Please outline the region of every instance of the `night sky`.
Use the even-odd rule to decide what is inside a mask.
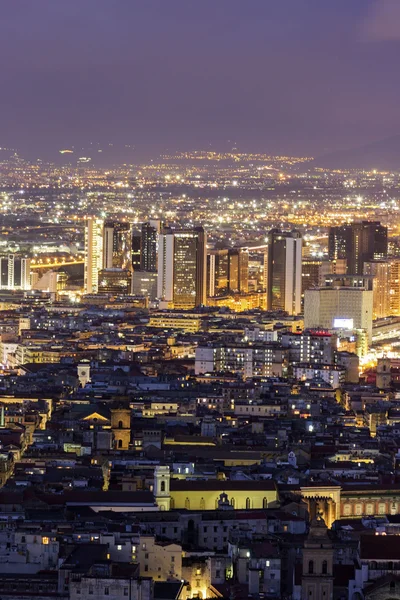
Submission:
[[[49,158],[60,148],[98,143],[135,146],[140,155],[165,149],[228,148],[236,144],[240,150],[314,155],[328,151],[360,144],[400,133],[399,110],[400,0],[1,0],[0,27],[0,145],[19,149],[24,156]]]

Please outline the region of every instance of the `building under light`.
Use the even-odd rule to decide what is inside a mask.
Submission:
[[[104,224],[101,219],[89,218],[87,221],[85,229],[85,252],[84,275],[84,290],[86,294],[98,293],[98,275],[103,266],[103,234]]]
[[[206,304],[206,266],[207,262],[206,251],[206,234],[202,227],[192,229],[178,230],[164,229],[160,236],[158,258],[158,297],[162,303],[169,307],[184,309],[189,309]]]
[[[0,289],[17,290],[28,290],[31,288],[30,281],[30,259],[20,257],[14,254],[10,254],[5,256],[0,257]]]
[[[268,237],[268,243],[267,306],[269,310],[282,310],[291,315],[300,314],[301,310],[302,280],[302,238],[300,233],[296,231],[288,232],[284,232],[274,229],[269,232]]]
[[[115,268],[122,269],[131,269],[132,259],[132,235],[130,223],[109,221],[104,224],[103,255],[103,269],[110,269]]]

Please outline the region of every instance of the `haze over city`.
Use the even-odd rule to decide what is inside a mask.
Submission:
[[[203,0],[199,2],[152,0],[144,2],[97,0],[58,2],[51,0],[3,0],[0,28],[0,61],[2,72],[2,92],[0,100],[2,145],[17,149],[28,158],[53,159],[58,149],[71,146],[88,148],[90,143],[115,144],[120,148],[114,158],[124,161],[145,158],[164,150],[209,149],[225,150],[235,145],[246,151],[317,156],[333,150],[354,147],[400,133],[398,111],[399,82],[396,76],[400,38],[399,9],[397,0],[339,0],[330,3],[317,0],[250,1],[236,0]],[[135,147],[135,154],[125,148],[125,144]]]

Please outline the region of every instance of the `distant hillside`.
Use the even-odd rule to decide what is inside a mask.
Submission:
[[[317,158],[311,162],[312,166],[319,167],[346,169],[360,169],[371,170],[375,169],[380,170],[400,171],[400,135],[391,137],[356,148],[330,153]]]

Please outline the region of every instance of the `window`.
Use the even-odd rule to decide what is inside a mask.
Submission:
[[[264,497],[263,500],[263,507],[264,509],[268,508],[268,502],[266,497]]]
[[[148,572],[148,566],[149,565],[145,564],[144,569],[145,572]]]
[[[171,556],[171,562],[174,563],[175,561],[175,556]]]
[[[89,595],[93,595],[93,586],[89,586],[89,590],[88,591]]]
[[[314,572],[314,561],[312,560],[310,560],[308,566],[308,572],[309,574],[313,574]]]
[[[79,595],[81,594],[81,589],[80,588],[76,588],[76,594]]]
[[[124,596],[128,596],[129,592],[129,588],[125,587],[124,590],[123,594]]]
[[[149,557],[149,553],[145,553],[145,559],[148,559]]]
[[[123,428],[123,422],[120,420],[118,424],[118,428],[121,429]]]
[[[325,559],[322,563],[322,574],[325,575],[328,573],[328,565],[326,560]]]
[[[161,481],[161,492],[165,492],[166,490],[165,481]]]
[[[104,595],[107,595],[108,597],[109,593],[109,588],[107,587],[105,587],[104,591]]]
[[[118,443],[118,448],[122,448],[123,443],[121,438],[120,440],[119,438]]]
[[[216,570],[215,574],[216,578],[219,578],[220,576],[220,570],[218,570],[220,569]]]
[[[185,500],[185,508],[186,510],[190,510],[190,501],[188,497]]]
[[[250,509],[251,505],[251,503],[250,498],[246,498],[246,509]]]

